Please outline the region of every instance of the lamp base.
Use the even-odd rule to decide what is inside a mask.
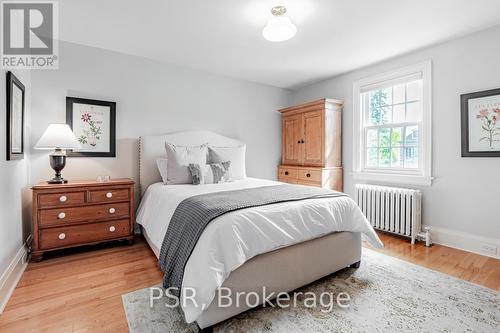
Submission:
[[[47,181],[48,184],[64,184],[68,183],[68,180],[65,179],[61,177],[59,178],[55,177],[52,179]]]
[[[49,155],[50,163],[51,166],[55,172],[55,177],[47,182],[47,183],[52,184],[64,184],[68,182],[68,181],[61,176],[61,170],[65,167],[66,161],[66,157],[65,153],[61,150],[60,149],[56,149],[53,153]]]

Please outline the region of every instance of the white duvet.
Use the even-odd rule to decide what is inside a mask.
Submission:
[[[337,197],[288,202],[244,209],[228,213],[217,218],[209,224],[201,236],[185,267],[183,282],[183,287],[192,287],[196,289],[196,307],[192,301],[182,306],[187,323],[194,322],[215,297],[217,288],[221,286],[230,273],[248,260],[257,255],[316,238],[337,231],[361,232],[372,245],[382,247],[382,243],[354,201],[348,197]],[[137,222],[142,225],[157,256],[172,216],[179,203],[186,198],[199,194],[281,184],[273,181],[251,178],[228,183],[200,185],[165,185],[158,183],[151,185],[143,196],[137,215]]]

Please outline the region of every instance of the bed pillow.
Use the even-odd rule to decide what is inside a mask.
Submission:
[[[195,146],[178,146],[166,142],[165,147],[167,155],[167,184],[192,184],[192,178],[188,168],[189,164],[196,164],[205,165],[207,161],[207,145]]]
[[[229,171],[231,175],[230,180],[232,181],[246,178],[245,158],[246,144],[238,147],[221,147],[209,146],[208,151],[208,163],[212,164],[215,163],[221,163],[225,161],[229,161],[231,162]]]
[[[163,183],[167,184],[167,159],[163,158],[157,158],[156,161],[157,167],[161,176]]]
[[[195,185],[210,184],[214,184],[226,182],[230,180],[230,174],[229,169],[231,164],[230,160],[225,162],[201,165],[199,164],[189,164],[188,168],[192,177],[192,184]]]

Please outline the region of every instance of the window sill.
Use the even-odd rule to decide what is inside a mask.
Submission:
[[[413,185],[430,186],[432,185],[433,177],[427,176],[417,175],[413,175],[390,173],[366,172],[354,172],[350,174],[355,178],[353,179],[360,180],[373,181],[387,183],[396,184]]]

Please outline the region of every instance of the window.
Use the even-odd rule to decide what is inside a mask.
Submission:
[[[430,159],[431,155],[430,76],[430,61],[389,73],[359,81],[354,84],[354,176],[362,179],[414,184],[431,184],[431,168]]]

